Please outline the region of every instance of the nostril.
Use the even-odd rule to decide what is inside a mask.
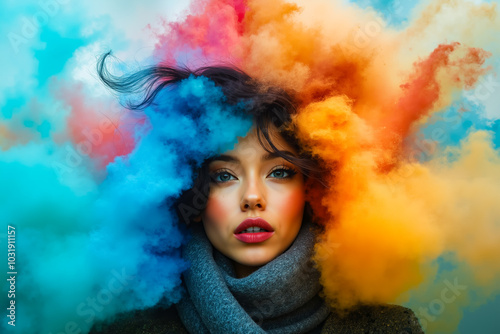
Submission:
[[[245,203],[244,204],[242,208],[245,209],[249,209],[256,208],[263,209],[263,207],[262,203],[258,202],[256,203],[247,203],[249,202]]]

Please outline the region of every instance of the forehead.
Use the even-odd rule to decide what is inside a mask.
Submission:
[[[244,155],[246,156],[257,155],[261,156],[266,155],[270,152],[268,151],[273,151],[271,147],[267,142],[261,133],[261,138],[263,142],[264,148],[259,140],[256,130],[252,129],[245,137],[240,137],[237,144],[235,145],[234,149],[224,152],[223,155],[238,156]],[[282,151],[286,151],[295,155],[297,154],[296,150],[285,140],[282,137],[277,131],[270,131],[269,135],[273,144],[275,145],[278,150]]]

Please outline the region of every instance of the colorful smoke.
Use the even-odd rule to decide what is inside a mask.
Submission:
[[[114,72],[129,73],[142,66],[158,63],[196,67],[211,64],[233,64],[263,82],[279,85],[296,93],[301,107],[295,121],[300,141],[327,166],[327,189],[310,188],[312,204],[326,230],[315,247],[326,298],[334,307],[345,308],[360,303],[401,303],[413,309],[428,333],[467,332],[472,323],[482,333],[498,327],[498,320],[472,322],[476,308],[486,314],[499,305],[490,302],[500,295],[500,205],[500,111],[498,71],[500,67],[500,20],[496,1],[425,0],[411,5],[402,1],[280,0],[195,0],[184,6],[167,1],[153,1],[146,6],[131,3],[129,7],[117,2],[67,5],[68,1],[49,0],[30,4],[22,11],[9,2],[2,4],[2,49],[9,50],[0,56],[5,79],[0,84],[0,183],[2,187],[0,214],[5,225],[16,225],[18,266],[17,327],[21,333],[52,333],[81,329],[85,334],[97,320],[108,319],[121,312],[176,302],[180,296],[180,274],[186,267],[178,252],[186,237],[168,204],[192,183],[192,161],[200,162],[208,156],[229,147],[250,128],[249,120],[236,118],[222,103],[223,95],[209,80],[191,79],[160,97],[165,104],[140,112],[125,111],[95,77],[95,58],[112,48],[123,63],[115,65]],[[202,109],[201,118],[193,118]]]

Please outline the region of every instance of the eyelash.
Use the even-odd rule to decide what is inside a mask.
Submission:
[[[298,172],[294,169],[290,167],[284,165],[280,165],[273,168],[268,175],[269,176],[277,171],[283,171],[287,173],[288,175],[284,177],[274,177],[272,178],[279,179],[290,179],[294,177]],[[225,183],[231,181],[232,181],[232,179],[224,181],[222,180],[218,180],[217,178],[222,175],[227,174],[231,177],[235,179],[238,179],[233,175],[231,174],[229,170],[225,169],[220,169],[211,174],[210,177],[212,182],[217,183]]]
[[[283,165],[279,165],[281,166],[277,166],[271,170],[271,171],[268,175],[268,176],[277,171],[284,171],[289,174],[288,175],[288,176],[280,178],[277,179],[286,179],[293,178],[297,173],[298,172],[294,169],[290,167]]]
[[[211,181],[215,183],[224,183],[230,181],[232,180],[223,181],[221,180],[217,180],[217,177],[223,175],[223,174],[227,174],[236,179],[227,169],[220,169],[211,174],[210,177]]]

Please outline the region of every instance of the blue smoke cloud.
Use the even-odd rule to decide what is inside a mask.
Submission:
[[[7,244],[7,226],[14,226],[16,230],[16,327],[8,325],[5,312],[0,326],[3,332],[42,334],[80,331],[86,334],[94,323],[126,311],[145,308],[160,303],[166,306],[180,299],[180,274],[188,265],[181,259],[179,249],[188,236],[176,217],[173,199],[192,184],[194,166],[209,156],[231,148],[239,136],[244,136],[251,126],[251,120],[239,115],[243,106],[230,109],[223,104],[224,96],[214,84],[205,78],[189,78],[172,90],[161,94],[161,107],[150,107],[135,119],[122,110],[102,110],[103,117],[112,112],[123,113],[116,132],[125,127],[132,127],[136,143],[134,151],[111,162],[104,170],[97,168],[91,157],[83,155],[77,156],[78,144],[68,135],[67,122],[75,106],[61,99],[61,87],[79,87],[81,96],[89,102],[100,101],[102,106],[111,106],[114,99],[95,78],[95,58],[111,48],[126,63],[147,64],[149,58],[125,52],[153,46],[142,43],[149,39],[132,35],[157,17],[158,8],[163,8],[167,17],[183,10],[185,6],[155,1],[131,22],[123,15],[115,15],[124,8],[123,2],[109,2],[102,6],[93,1],[84,4],[67,1],[46,0],[41,2],[30,1],[22,6],[9,1],[0,4],[0,32],[5,38],[1,40],[0,69],[6,78],[0,82],[0,209],[2,246]],[[9,305],[9,284],[2,284],[1,305]],[[2,274],[4,282],[10,277]],[[130,6],[143,6],[136,2]]]
[[[491,132],[492,136],[492,146],[496,149],[500,149],[500,120],[487,118],[485,115],[485,108],[483,104],[479,104],[473,103],[465,97],[461,97],[447,109],[434,113],[417,131],[414,135],[406,139],[409,145],[414,152],[414,158],[416,158],[421,162],[429,161],[438,154],[442,153],[447,148],[460,146],[462,142],[466,140],[472,132],[483,130]],[[448,161],[455,161],[458,157],[452,155],[448,155]]]
[[[172,204],[175,197],[193,184],[193,163],[198,166],[208,157],[232,148],[239,136],[245,136],[252,124],[251,119],[241,116],[244,105],[236,106],[234,110],[224,105],[224,94],[209,79],[192,77],[182,82],[174,89],[162,93],[158,98],[164,102],[159,106],[153,106],[144,111],[148,121],[134,130],[140,140],[132,153],[118,158],[107,166],[107,177],[102,183],[96,182],[91,173],[84,175],[70,186],[64,184],[52,166],[60,150],[47,140],[44,144],[29,144],[12,148],[0,155],[0,181],[2,185],[0,214],[8,224],[15,226],[17,231],[18,292],[16,296],[18,321],[16,330],[25,333],[38,333],[63,332],[67,326],[87,332],[96,320],[111,319],[116,313],[149,307],[161,302],[164,306],[178,301],[181,295],[179,274],[188,267],[180,255],[180,247],[186,240],[186,234],[180,227]]]
[[[408,21],[413,8],[419,3],[416,1],[390,0],[351,0],[348,2],[354,3],[363,8],[371,8],[378,12],[389,24],[395,27],[403,27]]]
[[[3,77],[0,83],[0,240],[7,241],[7,225],[16,226],[16,264],[18,273],[16,285],[16,329],[2,320],[2,332],[33,333],[87,332],[95,322],[129,310],[146,308],[160,302],[166,305],[180,299],[179,276],[187,265],[180,257],[179,249],[188,237],[178,223],[173,208],[168,205],[184,189],[190,187],[193,178],[192,163],[198,164],[208,156],[231,148],[238,136],[244,136],[251,124],[249,119],[237,117],[243,105],[231,110],[222,105],[223,95],[209,80],[189,78],[172,91],[163,92],[158,98],[168,102],[145,110],[146,124],[133,123],[137,144],[132,154],[118,158],[107,166],[105,173],[97,170],[89,157],[83,156],[77,167],[71,167],[71,175],[62,174],[54,166],[58,164],[68,165],[68,154],[78,149],[65,132],[72,109],[53,92],[55,79],[82,85],[83,95],[89,100],[112,100],[95,78],[95,57],[111,49],[126,63],[146,63],[154,44],[143,28],[161,16],[174,19],[190,2],[149,1],[147,7],[136,1],[105,1],[34,0],[22,2],[4,1],[0,3],[0,46],[0,69]],[[457,145],[474,129],[486,129],[495,133],[494,144],[500,148],[499,119],[485,118],[486,103],[468,95],[458,100],[454,106],[437,114],[419,133],[424,139],[432,139],[434,131],[446,125],[447,136],[439,142],[440,148]],[[359,7],[375,9],[394,27],[403,29],[416,2],[369,0],[353,0]],[[482,320],[480,330],[474,314],[465,314],[463,332],[487,330],[488,322]],[[2,285],[1,305],[8,305],[7,292],[10,286]],[[486,305],[480,310],[486,314],[498,309],[498,304]],[[456,117],[469,117],[470,122],[455,123]],[[136,50],[144,50],[145,57]]]

